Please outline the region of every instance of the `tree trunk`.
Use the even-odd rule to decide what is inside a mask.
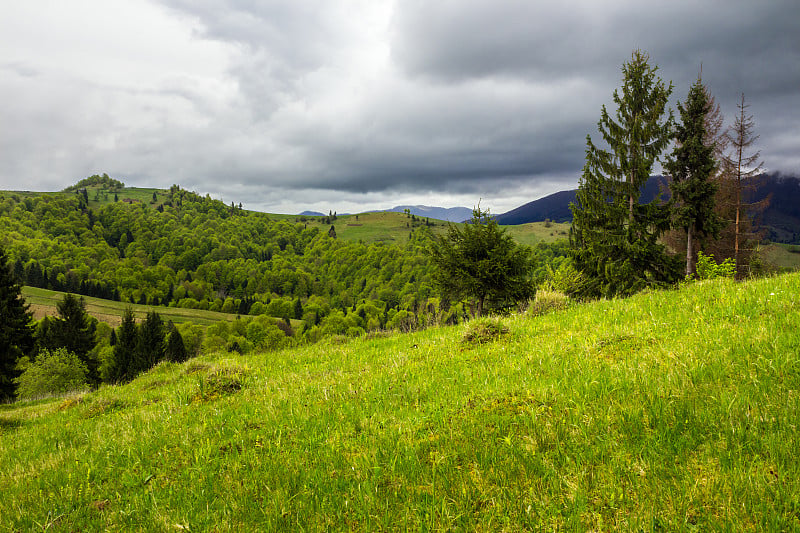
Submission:
[[[740,231],[739,226],[740,220],[741,194],[740,190],[737,194],[737,200],[735,222],[735,236],[734,251],[735,271],[735,275],[736,279],[740,279],[739,266],[739,241]]]
[[[633,189],[634,185],[633,176],[632,172],[629,177],[629,227],[633,226],[634,214],[634,198]]]
[[[692,225],[690,224],[687,229],[687,241],[686,264],[686,277],[690,276],[694,272],[693,263],[693,242]]]

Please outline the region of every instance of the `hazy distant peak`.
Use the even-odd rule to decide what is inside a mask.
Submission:
[[[432,206],[418,205],[402,205],[394,207],[386,211],[399,212],[403,212],[407,209],[413,214],[417,216],[426,217],[453,222],[462,222],[471,218],[472,214],[472,209],[464,207],[445,208]]]

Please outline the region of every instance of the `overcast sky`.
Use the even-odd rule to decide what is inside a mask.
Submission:
[[[4,2],[0,3],[0,189],[60,190],[91,174],[104,172],[130,186],[167,188],[172,184],[261,211],[294,213],[304,210],[354,212],[405,204],[473,207],[478,201],[498,214],[553,192],[576,187],[583,164],[586,134],[596,139],[600,110],[621,82],[621,66],[637,47],[647,52],[664,80],[673,82],[672,107],[685,96],[700,71],[730,123],[743,92],[755,121],[765,169],[800,175],[800,3],[796,0],[645,1],[423,0],[168,0],[156,1],[86,0]]]

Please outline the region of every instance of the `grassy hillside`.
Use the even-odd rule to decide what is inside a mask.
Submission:
[[[269,215],[277,220],[304,222],[309,227],[317,227],[327,232],[333,224],[338,238],[354,242],[361,241],[365,243],[380,242],[402,244],[407,242],[411,228],[422,226],[425,219],[418,219],[417,225],[403,213],[389,212],[375,212],[356,215],[339,216],[332,224],[326,224],[321,221],[321,217],[304,217],[292,215]],[[519,244],[534,245],[541,241],[549,243],[568,238],[569,224],[536,222],[512,226],[502,226]],[[448,222],[433,219],[429,219],[431,231],[436,235],[446,232]]]
[[[412,220],[402,213],[388,212],[375,212],[355,215],[346,215],[338,216],[331,224],[323,223],[323,217],[303,217],[291,215],[269,215],[276,219],[285,219],[293,222],[297,221],[306,223],[308,227],[317,227],[327,233],[332,224],[338,238],[354,242],[361,241],[365,243],[381,242],[399,244],[405,244],[408,240],[412,225]],[[435,232],[443,231],[446,226],[446,222],[431,220],[434,225],[430,228]],[[419,227],[423,224],[419,223],[415,227]]]
[[[570,224],[566,223],[533,222],[524,224],[508,226],[502,226],[518,243],[529,245],[534,245],[539,242],[552,243],[559,240],[567,240],[569,232]]]
[[[800,269],[800,245],[779,244],[774,243],[763,247],[764,255],[765,259],[771,264],[777,267],[795,270]]]
[[[627,300],[603,301],[536,318],[520,316],[503,319],[509,332],[499,340],[476,344],[461,340],[469,325],[341,343],[331,341],[300,349],[250,356],[212,355],[180,364],[163,364],[126,386],[109,386],[85,395],[0,406],[0,529],[204,531],[281,530],[597,530],[792,530],[800,528],[800,478],[798,418],[800,403],[800,273],[737,284],[730,281],[696,283],[676,291],[641,294]]]
[[[119,202],[127,200],[135,202],[139,202],[156,207],[166,199],[168,191],[164,189],[150,188],[125,187],[117,191],[101,186],[86,186],[89,207],[96,208],[101,206],[115,203],[114,195],[116,194]],[[23,199],[28,197],[33,198],[44,196],[58,196],[67,198],[75,196],[76,192],[42,192],[20,191],[0,191],[0,195],[7,196],[16,196]],[[153,193],[156,193],[157,202],[153,203]]]
[[[88,314],[114,327],[119,326],[125,309],[131,306],[137,319],[143,319],[149,311],[156,310],[165,321],[171,321],[177,324],[187,322],[200,325],[210,325],[223,320],[233,321],[237,318],[235,314],[224,313],[211,311],[168,307],[143,305],[120,302],[85,296],[83,296]],[[24,286],[21,292],[27,303],[29,303],[35,319],[40,319],[46,315],[51,316],[57,315],[56,305],[63,299],[64,293],[40,288]]]

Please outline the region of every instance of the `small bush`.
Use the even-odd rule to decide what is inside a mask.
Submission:
[[[107,399],[98,399],[95,401],[88,404],[83,414],[83,417],[88,419],[111,413],[122,409],[126,407],[126,403],[121,400],[116,398],[109,398]]]
[[[571,261],[564,261],[554,270],[549,266],[547,277],[539,288],[540,290],[558,292],[571,297],[587,293],[590,282],[586,275],[574,267]]]
[[[529,316],[538,316],[565,309],[569,307],[569,299],[564,293],[553,290],[541,289],[537,291],[535,299],[531,303],[527,312]]]
[[[86,378],[88,371],[86,364],[76,355],[63,348],[60,348],[51,352],[45,349],[40,352],[35,361],[28,364],[20,377],[14,380],[18,385],[18,398],[34,398],[89,389]]]
[[[59,406],[58,410],[62,411],[73,407],[82,404],[85,398],[85,394],[78,394],[65,398]]]
[[[193,403],[207,402],[215,400],[227,395],[237,392],[243,388],[244,384],[245,373],[242,369],[236,368],[222,368],[211,372],[198,380],[198,390],[191,399]]]
[[[698,251],[697,270],[697,278],[701,280],[721,278],[734,278],[736,271],[736,262],[731,258],[726,258],[723,262],[718,264],[714,259],[713,255],[708,256]]]
[[[772,275],[784,269],[782,269],[770,263],[765,256],[764,251],[761,247],[757,247],[750,256],[748,265],[749,275],[752,277],[763,277]],[[794,248],[796,249],[789,249],[789,252],[794,253],[800,253],[800,249]]]
[[[462,342],[469,344],[482,344],[494,341],[507,334],[510,330],[497,318],[483,318],[470,322],[467,327],[467,331],[463,334]]]

